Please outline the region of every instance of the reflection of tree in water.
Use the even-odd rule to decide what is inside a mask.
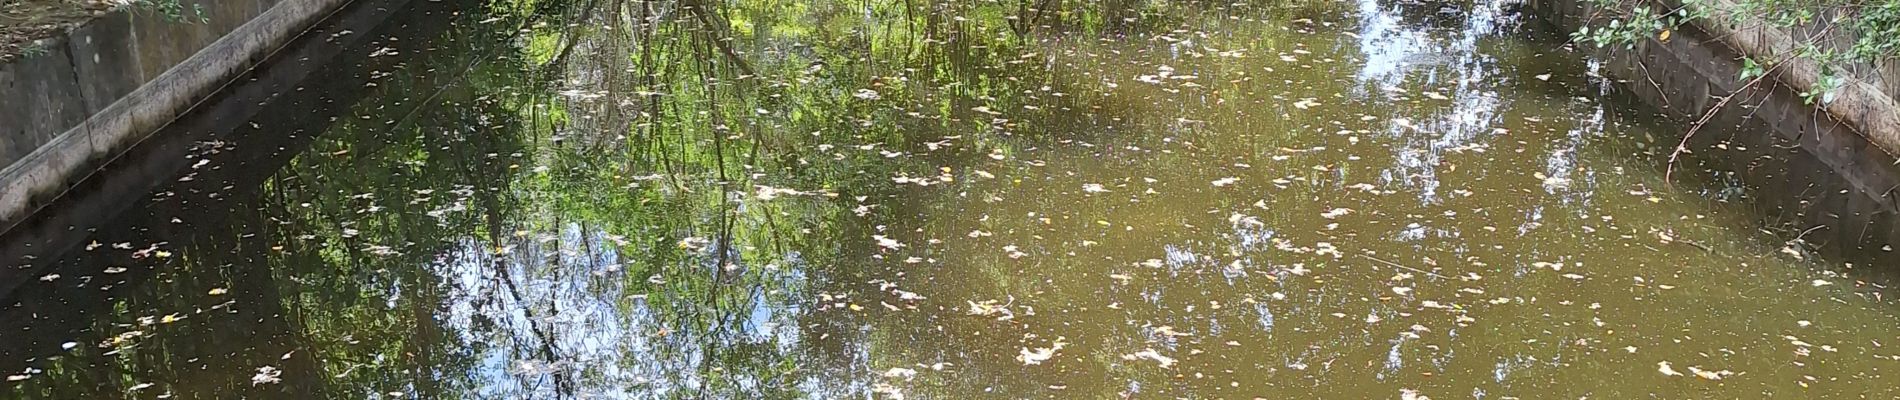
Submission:
[[[1463,29],[1466,25],[1466,20],[1472,9],[1487,6],[1468,1],[1406,0],[1375,0],[1379,8],[1394,11],[1402,23],[1416,29]]]
[[[115,398],[124,393],[174,394],[176,398],[218,398],[250,393],[268,398],[285,394],[358,398],[385,388],[441,393],[447,384],[432,378],[468,368],[459,352],[462,346],[430,339],[441,334],[424,307],[394,313],[380,302],[376,284],[398,283],[427,304],[435,278],[413,267],[427,264],[430,242],[398,252],[372,244],[377,238],[443,238],[455,229],[420,213],[366,212],[362,195],[424,187],[429,183],[494,181],[507,175],[468,168],[411,168],[433,159],[482,161],[479,151],[500,151],[519,144],[496,143],[519,135],[476,135],[469,141],[403,134],[441,132],[440,126],[476,126],[468,119],[427,112],[401,117],[419,109],[406,95],[456,97],[427,84],[447,82],[451,75],[409,82],[415,71],[463,66],[498,38],[475,31],[463,41],[405,37],[437,58],[407,65],[365,61],[365,71],[335,71],[332,80],[302,87],[313,92],[342,96],[302,95],[284,97],[327,104],[355,98],[354,89],[317,92],[318,89],[377,87],[346,78],[358,74],[389,78],[380,80],[382,99],[357,106],[357,110],[381,110],[391,119],[268,114],[250,130],[269,135],[199,143],[192,153],[207,161],[136,208],[150,214],[125,218],[91,237],[95,244],[74,253],[52,270],[82,283],[75,291],[49,284],[18,293],[21,299],[60,299],[90,328],[63,333],[62,322],[46,333],[51,340],[74,339],[75,355],[30,362],[48,371],[20,385],[45,398]],[[331,147],[289,159],[312,133],[277,121],[325,120],[341,123],[316,147]],[[392,367],[398,359],[385,356],[413,357],[430,369]],[[405,71],[394,76],[367,68],[389,68]],[[110,288],[107,299],[84,291]],[[282,384],[254,384],[254,380],[280,379]],[[300,111],[266,107],[267,114]],[[319,130],[332,125],[308,121]]]
[[[156,328],[118,355],[76,354],[27,384],[64,397],[120,392],[145,381],[189,399],[236,393],[295,393],[355,399],[397,391],[424,398],[493,397],[573,397],[626,393],[663,398],[842,397],[870,390],[895,360],[954,359],[961,376],[942,389],[953,392],[1009,381],[1007,359],[942,353],[942,348],[908,343],[923,331],[869,328],[849,307],[877,307],[885,290],[870,282],[886,276],[875,247],[842,245],[838,238],[867,238],[934,204],[953,204],[952,193],[919,194],[889,184],[895,174],[923,175],[988,153],[1070,139],[1017,135],[1109,116],[1137,117],[1119,104],[1091,96],[1077,69],[1053,61],[1048,44],[1177,28],[1187,12],[1221,12],[1214,2],[1034,1],[1007,4],[930,0],[848,3],[579,0],[533,3],[493,2],[484,14],[466,16],[429,57],[378,81],[380,98],[359,105],[250,195],[219,203],[228,221],[203,230],[144,232],[139,237],[176,244],[156,279],[128,282],[114,317],[91,324],[95,341],[129,331],[139,317],[228,305]],[[1015,349],[1015,337],[969,335],[968,348]],[[871,323],[891,327],[931,327],[931,314],[913,313]],[[281,369],[280,384],[251,384],[261,365]],[[972,145],[935,152],[923,151],[953,135]],[[863,205],[890,209],[859,218],[852,208]],[[977,109],[1019,110],[1004,120]],[[766,201],[770,188],[799,191]],[[198,295],[228,287],[225,297]]]

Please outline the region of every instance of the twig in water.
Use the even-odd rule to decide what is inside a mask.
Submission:
[[[1691,128],[1671,154],[1665,170],[1665,185],[1673,185],[1671,177],[1675,163],[1679,155],[1687,150],[1686,146],[1688,142],[1694,135],[1699,130],[1734,97],[1771,75],[1782,66],[1792,62],[1794,57],[1789,57],[1780,62],[1776,63],[1762,73],[1724,97],[1715,105],[1708,110]],[[1823,37],[1836,26],[1831,24],[1820,31],[1808,37],[1808,41],[1813,42],[1816,37]]]
[[[1360,254],[1361,256],[1374,261],[1390,266],[1423,274],[1442,279],[1450,280],[1452,278],[1432,272],[1416,268],[1403,265],[1393,262],[1385,260],[1366,254]]]
[[[1675,149],[1671,153],[1665,168],[1665,185],[1673,185],[1673,169],[1679,156],[1687,150],[1687,144],[1701,128],[1707,124],[1712,117],[1721,111],[1726,104],[1736,96],[1746,91],[1779,68],[1787,62],[1778,63],[1727,95],[1725,96],[1707,111],[1694,123]]]
[[[1788,242],[1791,243],[1801,241],[1803,237],[1812,232],[1819,229],[1826,228],[1828,225],[1817,225],[1810,228],[1797,235],[1797,236]]]

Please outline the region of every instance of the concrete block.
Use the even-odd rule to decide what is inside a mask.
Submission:
[[[70,51],[63,39],[55,38],[56,43],[49,44],[50,51],[46,54],[20,59],[0,70],[0,141],[0,160],[9,163],[22,157],[67,127],[75,125],[89,115],[69,63]]]
[[[143,83],[138,70],[138,53],[134,50],[130,16],[126,13],[113,13],[77,29],[69,35],[75,74],[86,78],[79,82],[81,94],[84,98],[88,114],[101,110]]]

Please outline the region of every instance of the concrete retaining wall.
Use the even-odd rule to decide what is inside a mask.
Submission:
[[[1707,114],[1725,96],[1734,95],[1685,146],[1693,153],[1681,162],[1700,163],[1717,170],[1733,171],[1727,178],[1746,184],[1748,199],[1762,209],[1768,224],[1785,228],[1804,245],[1814,245],[1832,259],[1863,264],[1900,264],[1900,253],[1888,244],[1900,239],[1900,168],[1895,157],[1857,124],[1858,114],[1841,115],[1807,103],[1797,94],[1806,88],[1802,83],[1785,82],[1787,73],[1749,87],[1739,78],[1743,56],[1764,57],[1729,45],[1734,35],[1721,35],[1691,27],[1662,40],[1654,37],[1639,41],[1632,49],[1617,48],[1600,52],[1604,75],[1618,81],[1618,89],[1658,109],[1685,127]],[[1529,0],[1529,4],[1539,18],[1554,23],[1556,29],[1572,32],[1600,13],[1574,0]],[[1871,90],[1879,99],[1861,99],[1860,107],[1879,107],[1891,97],[1875,86],[1900,83],[1900,74],[1875,70],[1894,66],[1861,65],[1863,90]],[[1659,140],[1665,154],[1673,149],[1680,137]],[[1755,27],[1749,34],[1763,34]]]
[[[8,165],[132,91],[274,5],[281,0],[198,0],[193,2],[204,7],[203,17],[208,21],[174,19],[149,10],[129,10],[116,11],[61,36],[40,41],[45,53],[26,57],[14,63],[0,64],[0,165]]]
[[[148,11],[119,11],[47,42],[48,52],[0,66],[0,166],[0,231],[4,231],[109,160],[149,135],[273,53],[276,49],[351,0],[185,0],[203,6],[205,20],[183,21]]]
[[[1774,67],[1770,77],[1801,92],[1814,87],[1821,81],[1824,68],[1834,70],[1834,75],[1843,78],[1843,82],[1829,92],[1832,99],[1817,106],[1854,129],[1867,140],[1891,154],[1900,154],[1900,55],[1873,62],[1857,61],[1824,66],[1808,57],[1796,56],[1800,49],[1813,42],[1823,50],[1846,52],[1856,40],[1855,33],[1842,30],[1827,22],[1834,15],[1819,15],[1815,23],[1800,26],[1782,27],[1764,22],[1761,17],[1742,12],[1745,8],[1732,0],[1701,0],[1696,5],[1709,12],[1707,17],[1693,20],[1689,29],[1703,32],[1705,38],[1720,38],[1715,45],[1731,49],[1735,58],[1746,57]],[[1600,10],[1586,2],[1574,0],[1528,0],[1529,5],[1543,17],[1555,20],[1562,29],[1572,31],[1589,23],[1590,19],[1619,14],[1621,10]],[[1636,2],[1655,10],[1670,10],[1682,7],[1682,0],[1648,0]],[[1668,41],[1651,38],[1638,43],[1639,47],[1651,47]],[[1736,81],[1736,75],[1710,76],[1714,81]]]

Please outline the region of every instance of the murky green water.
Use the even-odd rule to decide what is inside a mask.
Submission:
[[[1339,2],[1224,4],[1116,1],[1031,8],[980,2],[731,2],[700,13],[671,2],[610,1],[409,5],[407,24],[453,23],[443,34],[375,40],[317,80],[300,84],[262,116],[221,120],[228,128],[184,147],[156,189],[122,195],[125,211],[8,257],[40,279],[20,284],[0,311],[5,398],[1439,398],[1891,398],[1900,360],[1900,308],[1877,288],[1755,227],[1760,215],[1718,184],[1665,186],[1655,143],[1677,132],[1608,97],[1586,61],[1516,9],[1480,3]],[[458,17],[415,9],[464,6]]]

